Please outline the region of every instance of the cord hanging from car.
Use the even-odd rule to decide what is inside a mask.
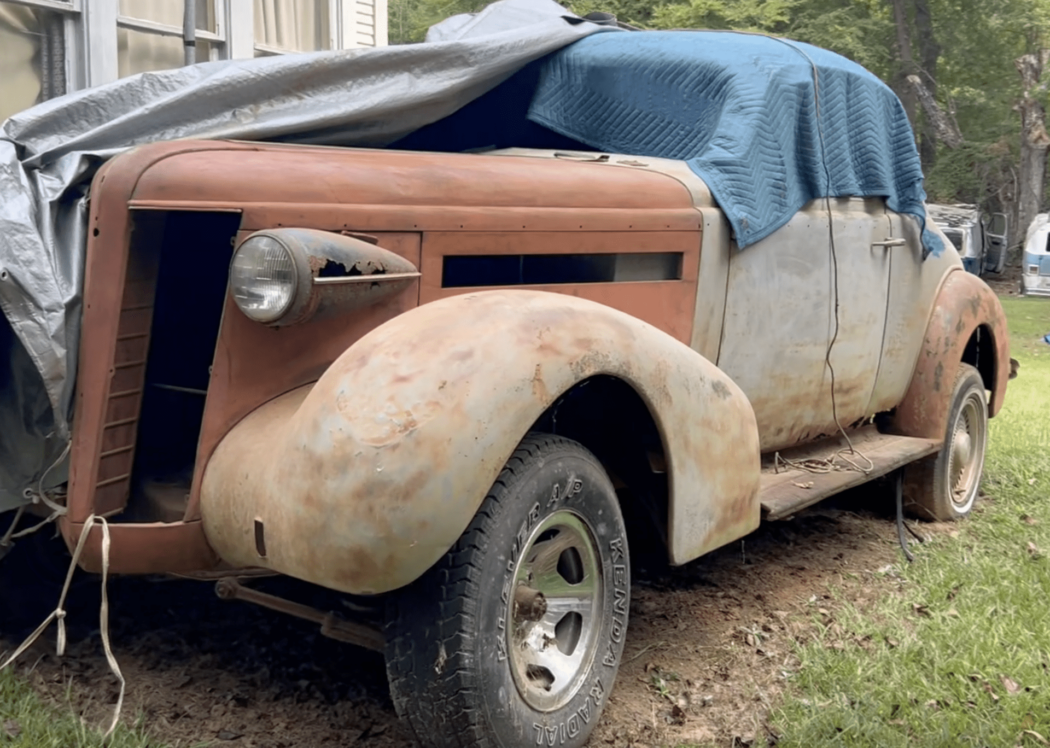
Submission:
[[[44,520],[29,528],[15,532],[18,524],[24,515],[27,504],[19,507],[12,522],[0,540],[0,558],[10,550],[14,540],[27,536],[54,522],[67,513],[67,508],[63,503],[55,502],[44,488],[44,483],[49,473],[63,461],[70,452],[71,442],[68,442],[62,453],[43,473],[38,481],[36,490],[29,488],[25,489],[24,496],[32,504],[43,504],[52,511]]]
[[[873,462],[855,448],[848,434],[841,423],[837,411],[836,380],[835,370],[831,360],[831,355],[840,331],[838,262],[830,195],[825,195],[824,200],[828,221],[829,237],[834,299],[834,327],[825,354],[825,365],[830,374],[832,416],[838,431],[846,441],[847,447],[826,460],[810,460],[806,462],[825,462],[830,470],[842,469],[835,467],[835,458],[845,454],[856,455],[864,459],[871,466],[866,469],[847,459],[847,463],[853,469],[866,474],[874,468]],[[830,194],[832,178],[827,161],[823,123],[821,113],[819,68],[806,52],[789,40],[770,36],[788,46],[806,59],[810,64],[813,76],[815,113],[820,147],[821,162],[825,175],[827,190]],[[809,472],[815,472],[810,468],[801,468]],[[783,460],[787,465],[790,461]],[[782,460],[777,453],[777,459]]]
[[[110,559],[111,538],[109,525],[105,518],[92,514],[86,520],[72,556],[71,562],[55,609],[0,666],[0,672],[13,663],[40,638],[53,621],[57,621],[58,627],[56,647],[56,654],[60,657],[64,656],[67,640],[65,622],[66,612],[64,605],[78,562],[91,531],[96,524],[101,526],[102,581],[100,615],[100,634],[108,664],[120,683],[120,689],[112,720],[103,738],[108,738],[113,732],[119,722],[126,688],[126,683],[112,650],[109,633],[109,608],[107,587]]]

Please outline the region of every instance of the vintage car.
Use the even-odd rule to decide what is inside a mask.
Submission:
[[[627,634],[632,554],[655,550],[678,566],[848,488],[892,473],[904,508],[922,517],[950,521],[970,513],[978,494],[990,419],[1002,408],[1010,370],[1006,323],[998,299],[932,224],[923,232],[921,198],[894,209],[890,163],[876,146],[883,126],[839,128],[797,93],[821,63],[821,90],[832,113],[894,112],[914,194],[922,192],[911,130],[889,88],[824,52],[748,35],[681,36],[686,73],[710,64],[687,57],[723,44],[759,44],[779,57],[751,72],[749,82],[776,79],[793,60],[795,79],[777,90],[807,123],[758,105],[743,109],[763,117],[735,151],[767,159],[736,173],[767,180],[765,198],[731,217],[725,207],[735,193],[746,203],[756,193],[701,178],[686,160],[597,148],[492,148],[476,153],[378,149],[190,139],[144,144],[104,162],[91,182],[69,483],[59,528],[84,569],[115,574],[177,574],[216,582],[216,593],[316,620],[325,634],[384,652],[394,704],[419,743],[431,746],[580,746],[587,740],[614,685]],[[251,588],[245,577],[282,574],[369,602],[383,622],[350,620]],[[568,49],[601,52],[619,66],[627,43],[662,61],[671,37],[602,33]],[[634,105],[670,101],[597,70],[589,56],[568,77]],[[629,119],[658,141],[677,128],[687,141],[721,94],[701,108]],[[792,189],[812,195],[774,226],[759,232],[760,212],[784,197],[789,157],[808,170]],[[775,125],[800,147],[751,149]],[[712,140],[723,158],[740,128]],[[530,120],[509,140],[530,138],[540,127]],[[544,114],[551,138],[568,128]],[[827,140],[829,158],[814,160],[815,143]],[[582,126],[601,125],[585,111]]]
[[[1001,273],[1005,265],[1007,245],[1007,219],[1004,213],[995,213],[989,218],[981,210],[979,206],[970,204],[927,204],[927,213],[939,226],[958,251],[967,271],[980,276],[985,272]]]
[[[1019,291],[1021,295],[1050,296],[1050,214],[1037,214],[1029,227],[1023,252],[1022,273]]]

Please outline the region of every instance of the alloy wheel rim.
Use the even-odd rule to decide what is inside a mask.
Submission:
[[[602,622],[602,567],[592,529],[581,516],[569,510],[559,510],[546,518],[533,530],[518,557],[513,576],[513,590],[508,600],[507,619],[510,623],[506,632],[511,671],[519,692],[529,706],[539,711],[551,711],[564,705],[579,692],[595,658],[597,638]]]

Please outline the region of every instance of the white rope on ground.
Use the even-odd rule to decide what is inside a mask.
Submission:
[[[109,525],[105,518],[92,514],[86,520],[75,548],[56,608],[40,625],[0,666],[0,672],[10,665],[36,642],[54,620],[58,622],[58,630],[56,652],[59,657],[64,655],[67,640],[65,622],[66,613],[64,606],[74,573],[91,530],[97,523],[102,527],[102,598],[100,610],[100,629],[102,641],[107,660],[111,670],[120,682],[120,690],[112,721],[103,738],[108,738],[113,732],[119,722],[126,689],[126,682],[111,649],[109,633],[109,609],[107,587],[111,541]]]

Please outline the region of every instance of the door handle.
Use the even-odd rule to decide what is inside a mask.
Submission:
[[[903,238],[888,238],[884,240],[871,242],[873,247],[877,247],[888,248],[898,246],[902,246],[906,244],[906,240]]]

